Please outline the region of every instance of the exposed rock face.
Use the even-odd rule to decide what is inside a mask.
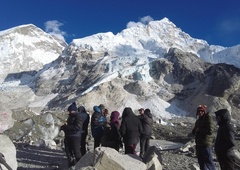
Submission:
[[[160,85],[164,83],[166,89],[171,95],[168,94],[168,100],[176,104],[181,108],[192,114],[194,117],[196,106],[199,104],[204,103],[210,106],[209,111],[215,111],[222,108],[228,108],[233,111],[233,115],[239,111],[239,106],[237,103],[239,100],[239,94],[240,70],[232,65],[220,64],[213,65],[208,63],[206,63],[193,54],[183,52],[177,49],[170,49],[166,56],[167,61],[160,60],[153,62],[150,75],[154,75],[153,77],[155,82]]]

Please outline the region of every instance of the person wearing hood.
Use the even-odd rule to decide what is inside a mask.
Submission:
[[[234,148],[235,144],[234,135],[235,133],[234,128],[231,122],[231,117],[229,111],[226,109],[222,109],[215,112],[216,118],[217,123],[219,127],[217,132],[217,136],[215,142],[215,150],[221,169],[222,170],[235,170],[235,163],[234,165],[235,159],[235,155]]]
[[[86,154],[86,140],[88,133],[88,126],[90,117],[86,110],[84,106],[80,106],[78,109],[78,111],[83,120],[82,134],[81,139],[81,154],[82,156]]]
[[[138,144],[140,135],[142,130],[141,123],[137,116],[134,113],[130,107],[125,107],[122,114],[122,121],[120,127],[120,133],[123,138],[123,140],[125,148],[125,154],[136,154],[135,150],[137,145]]]
[[[64,140],[65,150],[68,161],[69,167],[71,167],[73,166],[80,160],[81,156],[80,147],[81,137],[82,131],[83,121],[80,115],[77,111],[78,110],[75,102],[73,102],[68,108],[68,116],[67,123],[66,123],[60,127],[60,130],[62,130],[65,132],[65,136]]]
[[[110,118],[110,122],[111,132],[110,132],[113,143],[113,146],[112,146],[115,150],[119,151],[120,147],[122,147],[122,144],[120,130],[120,123],[119,119],[120,113],[117,111],[113,111],[111,114]]]
[[[149,147],[149,143],[151,136],[152,132],[153,120],[152,115],[150,109],[145,109],[145,110],[143,108],[139,109],[139,111],[140,115],[138,116],[140,121],[142,125],[142,131],[140,137],[140,155],[139,155],[142,159],[144,155],[144,154],[147,150]]]
[[[213,135],[214,128],[213,127],[213,122],[212,118],[206,109],[206,105],[199,105],[197,108],[197,114],[198,118],[195,123],[195,125],[192,131],[192,134],[195,135],[196,151],[196,153],[199,165],[201,170],[215,170],[215,166],[212,157]]]
[[[97,146],[98,148],[101,144],[101,140],[104,134],[105,128],[107,124],[107,120],[104,114],[105,108],[106,107],[102,104],[98,105],[100,106],[94,106],[93,108],[94,112],[91,117],[91,129],[92,135],[94,139],[94,150]]]

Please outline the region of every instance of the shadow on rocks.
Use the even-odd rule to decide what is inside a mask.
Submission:
[[[56,150],[50,149],[43,147],[32,146],[27,144],[16,144],[17,154],[18,169],[16,170],[37,170],[41,169],[48,170],[63,170],[67,169],[67,159],[65,155],[65,152],[61,150]]]

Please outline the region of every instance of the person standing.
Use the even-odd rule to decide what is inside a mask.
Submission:
[[[110,125],[111,129],[110,132],[112,140],[110,141],[113,141],[113,146],[110,146],[113,148],[118,151],[119,151],[120,147],[122,147],[121,135],[119,130],[120,128],[120,124],[119,119],[120,113],[118,111],[114,111],[111,113],[110,120]]]
[[[141,122],[142,126],[142,131],[140,137],[140,155],[139,155],[142,159],[144,155],[144,154],[147,150],[149,147],[149,143],[151,136],[152,132],[153,120],[152,115],[150,109],[145,109],[145,110],[143,108],[139,109],[139,111],[140,115],[138,116]]]
[[[67,109],[69,114],[68,115],[67,123],[66,123],[59,128],[65,132],[65,136],[64,141],[66,155],[68,159],[69,168],[70,167],[74,166],[80,159],[81,157],[80,147],[81,137],[82,131],[83,121],[80,115],[77,111],[77,107],[75,102],[73,102]]]
[[[140,134],[142,130],[141,123],[137,116],[135,115],[130,107],[125,107],[122,114],[122,121],[120,127],[120,133],[123,138],[123,140],[125,148],[125,154],[136,154],[135,150],[137,145],[139,141]]]
[[[86,111],[84,106],[80,106],[78,109],[78,113],[79,111],[81,118],[82,116],[83,122],[82,132],[81,141],[81,150],[80,148],[81,154],[82,156],[86,154],[86,140],[88,133],[88,126],[90,117],[88,113]]]
[[[94,112],[91,118],[91,127],[92,135],[94,139],[94,150],[97,146],[98,148],[101,144],[101,140],[104,134],[104,131],[107,124],[107,120],[105,116],[104,115],[105,106],[102,104],[98,105],[100,106],[94,106],[93,108]]]
[[[235,159],[235,155],[234,150],[235,142],[234,135],[235,133],[233,125],[231,123],[231,117],[229,111],[226,109],[222,109],[215,112],[217,123],[219,126],[217,133],[217,136],[215,142],[215,150],[221,169],[222,170],[235,170],[235,164],[234,166]]]
[[[201,170],[215,170],[215,166],[212,157],[213,135],[213,122],[212,118],[208,112],[207,113],[206,106],[204,105],[199,105],[197,109],[197,113],[198,118],[195,123],[195,125],[192,131],[193,135],[195,135],[196,151],[196,153],[199,165]]]

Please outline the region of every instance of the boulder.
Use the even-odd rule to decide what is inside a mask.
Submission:
[[[159,149],[155,146],[150,146],[144,155],[143,160],[143,161],[146,165],[148,170],[162,170],[162,163],[161,165],[162,159],[161,154]]]
[[[10,169],[16,170],[17,170],[17,163],[16,154],[16,150],[15,146],[11,140],[5,135],[0,134],[0,146],[4,146],[5,147],[0,147],[0,154],[1,152],[4,156],[6,163],[12,168]],[[1,166],[3,170],[7,170],[7,169],[9,170],[9,168],[5,167],[7,166],[1,165]],[[1,161],[3,161],[2,158]]]
[[[128,154],[124,155],[121,154],[114,149],[106,147],[99,147],[95,149],[93,154],[88,153],[82,157],[78,163],[77,163],[75,168],[78,170],[86,169],[94,169],[94,168],[98,170],[131,170],[135,169],[140,170],[146,170],[147,168],[146,166],[137,155]]]
[[[1,108],[0,111],[0,133],[2,133],[6,130],[12,127],[14,123],[13,119],[12,118],[12,114],[11,110],[5,109],[6,108]]]

